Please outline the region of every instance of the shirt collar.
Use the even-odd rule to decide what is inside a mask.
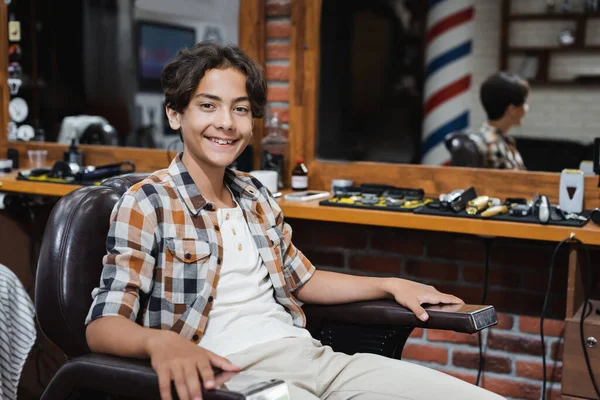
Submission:
[[[214,205],[208,202],[201,194],[196,184],[182,161],[182,157],[183,153],[179,153],[172,161],[168,169],[169,174],[171,175],[175,183],[176,188],[184,202],[190,211],[196,215],[204,208],[210,211],[214,211]],[[230,168],[226,168],[224,179],[225,184],[227,184],[237,201],[241,197],[249,198],[253,200],[257,200],[259,192],[256,187],[242,177],[237,175],[235,171],[231,170]]]

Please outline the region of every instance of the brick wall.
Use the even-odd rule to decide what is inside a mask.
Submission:
[[[288,219],[293,229],[293,241],[318,268],[352,274],[378,276],[396,276],[431,284],[442,291],[458,295],[469,303],[480,303],[483,285],[484,247],[483,238],[434,232]],[[539,399],[541,394],[542,366],[539,321],[548,274],[548,267],[554,244],[541,242],[527,242],[496,238],[491,247],[488,304],[493,304],[499,311],[500,324],[482,333],[486,364],[482,386],[508,397],[523,399]],[[416,329],[404,350],[402,358],[443,371],[473,383],[476,379],[478,364],[478,336],[444,331]],[[559,257],[552,285],[549,315],[556,319],[547,319],[544,324],[546,348],[549,398],[559,398],[560,391],[563,323],[565,304],[567,254],[563,252]],[[598,260],[598,253],[593,253],[594,260]]]
[[[440,290],[458,295],[470,303],[480,303],[484,270],[484,239],[464,235],[298,220],[288,220],[294,229],[294,242],[319,268],[354,274],[403,277],[434,285]],[[492,246],[487,304],[492,304],[499,310],[500,324],[482,334],[486,360],[483,386],[506,397],[522,399],[539,399],[541,395],[542,364],[539,331],[539,318],[548,276],[548,268],[554,243],[497,239]],[[442,331],[416,329],[405,349],[404,358],[451,374],[471,382],[475,381],[478,364],[478,337]],[[267,0],[267,57],[268,99],[273,110],[277,111],[285,124],[289,122],[288,106],[291,0]],[[560,390],[563,322],[566,296],[567,256],[564,251],[559,257],[552,283],[548,319],[545,324],[549,398],[559,398]],[[490,24],[499,23],[499,0],[485,1],[476,0],[476,37],[474,55],[474,81],[476,86],[489,71],[494,71],[498,64],[498,31],[490,28]],[[581,93],[563,90],[544,93],[545,103],[559,104],[567,99],[577,102]],[[552,112],[564,121],[572,121],[572,129],[583,129],[571,113],[560,113],[554,107]],[[593,259],[600,260],[596,252]]]

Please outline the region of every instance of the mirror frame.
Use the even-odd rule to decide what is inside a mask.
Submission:
[[[496,197],[531,197],[538,193],[546,194],[555,203],[558,199],[558,189],[560,174],[547,172],[516,171],[455,167],[367,162],[346,162],[317,159],[315,155],[317,127],[320,40],[321,0],[292,1],[292,22],[290,51],[289,122],[290,151],[289,170],[293,167],[297,158],[302,156],[309,171],[309,186],[315,189],[330,190],[331,179],[352,179],[357,184],[366,182],[416,188],[423,188],[428,195],[438,195],[459,188],[475,187],[479,192]],[[585,203],[587,208],[600,206],[600,193],[597,176],[585,177]]]
[[[154,149],[116,146],[88,145],[81,145],[84,155],[86,164],[95,165],[101,165],[126,160],[130,160],[135,163],[137,171],[150,172],[167,167],[178,152],[164,149]],[[265,0],[240,0],[238,23],[239,46],[264,67],[265,63]],[[69,146],[50,142],[8,142],[8,133],[6,128],[9,121],[8,106],[9,98],[9,90],[7,84],[8,56],[0,57],[0,126],[4,128],[0,132],[0,159],[6,158],[6,152],[9,147],[19,150],[19,165],[27,165],[27,149],[48,149],[48,161],[62,160],[64,152]],[[8,55],[8,25],[7,6],[3,1],[0,5],[0,26],[5,27],[0,30],[0,54]],[[263,123],[261,118],[255,122],[254,135],[252,141],[253,149],[259,149],[261,139],[263,135]],[[257,167],[261,152],[254,150],[254,162]]]

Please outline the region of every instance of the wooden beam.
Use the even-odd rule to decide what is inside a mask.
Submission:
[[[265,4],[265,0],[240,0],[239,23],[239,45],[247,54],[258,62],[265,70],[265,43],[266,37]],[[261,141],[264,135],[264,119],[254,120],[253,137],[251,142],[253,149],[253,159],[254,169],[260,169]]]
[[[7,6],[4,2],[0,2],[0,28],[0,54],[2,55],[0,58],[0,159],[6,158],[6,154],[8,137],[8,131],[7,129],[9,120],[8,109],[8,105],[10,97],[7,83],[8,73],[8,29]]]

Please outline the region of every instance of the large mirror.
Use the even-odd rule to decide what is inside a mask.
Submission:
[[[89,0],[58,2],[42,0],[12,0],[8,6],[9,36],[9,82],[10,92],[8,141],[42,141],[69,144],[73,138],[80,144],[99,144],[176,150],[182,147],[178,133],[171,130],[166,122],[160,84],[161,67],[181,48],[193,46],[198,41],[209,39],[222,43],[238,43],[238,21],[240,0]]]
[[[461,135],[453,142],[448,139],[458,132],[477,133],[488,120],[480,96],[481,86],[488,77],[500,71],[518,75],[530,87],[526,102],[529,108],[520,125],[512,125],[506,134],[513,138],[527,170],[558,172],[565,168],[591,168],[594,138],[600,136],[600,16],[597,3],[580,0],[568,1],[523,0],[458,1],[388,0],[358,1],[322,0],[316,3],[320,9],[319,75],[315,151],[316,158],[325,161],[364,161],[398,163],[450,164],[453,160],[448,148],[456,151],[456,165],[479,167],[476,161],[462,158],[480,154],[484,147],[472,142],[470,135]],[[492,159],[497,150],[490,149]]]

